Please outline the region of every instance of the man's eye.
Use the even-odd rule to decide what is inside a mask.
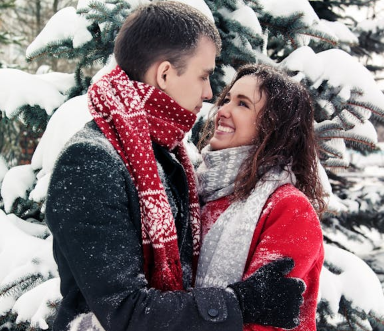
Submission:
[[[209,80],[209,76],[204,76],[203,75],[202,80],[205,81]]]

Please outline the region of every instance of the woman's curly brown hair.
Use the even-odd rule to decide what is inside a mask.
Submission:
[[[294,81],[286,74],[270,66],[262,65],[247,65],[240,68],[232,82],[223,90],[216,103],[219,109],[223,103],[229,91],[237,80],[247,75],[254,76],[257,80],[254,87],[259,89],[259,93],[266,96],[266,103],[257,115],[257,134],[249,156],[243,163],[235,182],[234,200],[242,200],[248,197],[258,181],[272,168],[278,166],[282,169],[289,165],[297,181],[295,186],[307,196],[320,215],[325,209],[324,195],[318,172],[318,152],[314,129],[314,111],[310,97],[306,89],[300,84]],[[202,141],[208,142],[207,138],[213,135],[212,124],[207,123]]]

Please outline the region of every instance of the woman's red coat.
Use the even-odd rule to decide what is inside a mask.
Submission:
[[[259,268],[268,262],[281,257],[292,257],[295,263],[295,267],[287,276],[300,278],[306,283],[306,289],[304,293],[304,302],[300,310],[300,324],[294,331],[316,331],[316,311],[319,288],[320,274],[324,258],[323,238],[320,223],[316,213],[306,196],[292,185],[288,184],[277,189],[269,198],[264,207],[254,233],[243,277],[247,278]],[[208,203],[202,209],[202,230],[204,236],[223,211],[231,204],[228,196]],[[244,325],[244,331],[261,331],[284,330],[278,328],[261,326],[254,324]]]

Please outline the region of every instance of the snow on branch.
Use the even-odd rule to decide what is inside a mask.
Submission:
[[[339,304],[342,296],[351,301],[354,306],[358,307],[367,313],[371,312],[383,314],[384,308],[384,296],[380,282],[376,275],[366,263],[355,255],[339,248],[325,244],[325,265],[337,266],[339,272],[332,272],[330,268],[322,267],[320,290],[322,299],[328,302],[333,314],[337,315],[339,308]]]
[[[59,86],[57,79],[55,83],[49,81],[46,79],[41,79],[40,75],[34,75],[15,69],[0,69],[0,109],[8,118],[12,118],[18,115],[25,106],[31,107],[32,108],[37,106],[43,110],[49,115],[62,104],[63,104],[66,98],[61,92],[63,88],[63,83],[67,84],[67,80],[65,78]]]
[[[334,34],[335,34],[339,43],[344,43],[350,45],[358,45],[359,42],[357,37],[344,23],[336,21],[337,22],[326,21],[328,20],[320,19],[321,23],[329,29]]]
[[[264,11],[275,17],[289,17],[299,12],[303,14],[303,21],[308,27],[319,21],[319,19],[317,15],[310,4],[307,0],[292,0],[288,1],[274,0],[258,0],[258,3],[262,6]]]
[[[1,195],[3,199],[4,205],[4,210],[8,213],[10,213],[15,202],[17,198],[27,199],[27,193],[32,187],[35,182],[35,176],[31,165],[22,165],[11,168],[5,175],[1,188]]]
[[[11,217],[0,210],[0,222],[1,226],[0,237],[0,287],[1,291],[0,296],[0,314],[3,314],[11,310],[17,300],[27,291],[38,284],[54,277],[58,277],[57,266],[53,258],[51,237],[44,239],[38,238],[24,231],[14,223],[15,216]]]
[[[338,41],[337,37],[329,27],[321,21],[307,0],[295,0],[283,2],[278,0],[258,0],[258,4],[262,6],[263,15],[260,19],[261,25],[271,31],[272,33],[280,35],[290,42],[293,47],[296,48],[308,45],[311,40],[316,39],[319,41],[327,43],[331,45],[336,45]]]
[[[45,330],[49,328],[47,321],[50,318],[55,314],[62,297],[60,293],[60,279],[56,277],[48,280],[22,295],[15,303],[12,312],[17,314],[16,324],[19,324],[25,322],[30,323],[30,327],[39,328]]]
[[[362,91],[361,95],[354,95],[354,99],[361,102],[369,103],[378,108],[384,111],[384,96],[374,79],[371,73],[360,63],[354,58],[347,53],[341,50],[335,49],[328,50],[315,54],[313,50],[309,47],[304,46],[291,53],[280,65],[287,70],[297,73],[296,80],[301,80],[306,77],[310,83],[312,88],[317,88],[325,81],[328,87],[335,88],[339,88],[343,98],[348,100],[356,90]],[[371,112],[367,110],[365,118],[369,118]]]
[[[72,7],[67,7],[62,9],[52,16],[44,28],[27,49],[26,53],[26,57],[31,60],[41,53],[45,53],[47,45],[59,42],[57,41],[71,40],[73,48],[79,48],[92,39],[92,35],[87,28],[92,23],[76,13],[76,9]],[[64,25],[66,29],[62,29]]]
[[[377,132],[369,120],[371,116],[384,118],[384,96],[372,75],[366,68],[355,59],[344,51],[336,49],[327,50],[316,54],[311,48],[304,46],[291,53],[279,66],[293,74],[294,79],[301,82],[308,87],[317,104],[315,117],[318,122],[315,127],[316,133],[319,138],[320,149],[323,154],[323,164],[327,166],[348,166],[348,162],[345,158],[345,141],[348,141],[348,146],[358,150],[377,149]]]
[[[50,178],[56,159],[67,141],[92,118],[87,105],[87,95],[82,95],[69,100],[58,109],[51,118],[37,148],[36,149],[32,159],[31,166],[35,171],[39,171],[35,178],[37,182],[35,186],[29,195],[29,198],[37,202],[44,201],[47,193]]]

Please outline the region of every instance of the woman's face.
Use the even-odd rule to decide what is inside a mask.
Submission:
[[[212,150],[218,150],[252,144],[257,132],[256,123],[257,115],[261,108],[265,105],[266,99],[265,95],[260,95],[257,76],[244,76],[235,82],[225,98],[223,104],[219,109],[215,119],[215,131],[210,143]]]

